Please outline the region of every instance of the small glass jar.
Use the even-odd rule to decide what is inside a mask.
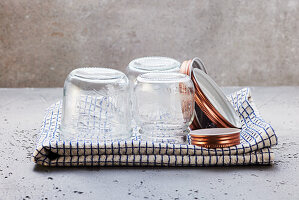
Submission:
[[[71,140],[76,139],[97,139],[106,141],[110,140],[112,141],[126,139],[131,136],[130,125],[131,119],[129,101],[129,84],[128,79],[125,74],[117,70],[105,68],[79,68],[72,71],[68,76],[64,84],[62,117],[62,121],[60,129],[62,138]]]
[[[141,139],[148,141],[158,142],[177,143],[182,144],[186,143],[186,137],[189,131],[188,127],[193,120],[194,112],[194,87],[190,77],[184,74],[176,73],[146,73],[138,76],[134,86],[133,99],[132,97],[133,107],[133,117],[138,127],[140,127]]]

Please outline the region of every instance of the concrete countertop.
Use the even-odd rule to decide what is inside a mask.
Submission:
[[[272,124],[278,136],[279,144],[274,148],[275,156],[275,162],[273,166],[211,167],[187,168],[157,168],[115,167],[54,168],[38,166],[31,161],[31,157],[39,131],[44,112],[47,107],[62,97],[62,89],[58,88],[50,89],[0,89],[0,155],[1,159],[0,166],[0,199],[299,199],[299,159],[299,130],[298,126],[299,118],[299,87],[252,87],[252,95],[264,119]],[[241,89],[236,87],[223,88],[226,93]]]

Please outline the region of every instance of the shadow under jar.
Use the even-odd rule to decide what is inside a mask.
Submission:
[[[134,86],[133,97],[133,117],[138,127],[140,128],[141,140],[157,142],[185,144],[189,131],[188,127],[193,119],[194,113],[194,86],[189,76],[178,73],[146,73],[138,76]]]
[[[67,78],[64,85],[63,106],[62,121],[60,129],[61,131],[61,137],[67,140],[95,139],[102,141],[114,141],[126,139],[131,136],[130,123],[129,90],[129,84],[128,79],[125,74],[117,70],[105,68],[79,68],[72,71]]]

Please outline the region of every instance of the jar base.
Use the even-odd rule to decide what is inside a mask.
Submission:
[[[60,128],[60,138],[61,140],[70,141],[83,141],[88,140],[102,142],[115,142],[127,140],[130,140],[132,136],[132,132],[130,130],[128,133],[122,134],[110,132],[100,131],[102,132],[94,131],[85,131],[79,132],[75,130],[62,129],[62,131]]]
[[[187,136],[168,137],[151,137],[141,136],[141,140],[144,141],[146,141],[158,143],[162,143],[177,144],[185,144],[189,143],[187,141]]]
[[[146,128],[146,129],[141,128],[139,132],[140,132],[140,139],[144,141],[147,141],[161,143],[180,144],[186,144],[188,143],[187,138],[188,132],[189,134],[189,129],[183,128],[179,129],[165,130],[154,130],[153,128],[151,129]]]

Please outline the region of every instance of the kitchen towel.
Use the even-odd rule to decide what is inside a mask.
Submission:
[[[54,104],[47,109],[41,128],[35,151],[33,154],[33,161],[39,165],[50,166],[193,166],[219,166],[242,165],[268,165],[273,164],[274,156],[271,147],[277,144],[277,137],[271,125],[263,120],[258,112],[251,96],[250,88],[245,88],[228,96],[227,97],[239,115],[242,123],[241,140],[241,144],[227,148],[218,148],[210,149],[187,144],[179,144],[157,143],[141,141],[136,137],[130,140],[115,142],[104,142],[96,140],[84,139],[78,139],[69,141],[61,139],[59,127],[61,122],[62,106],[62,102],[60,101]]]

